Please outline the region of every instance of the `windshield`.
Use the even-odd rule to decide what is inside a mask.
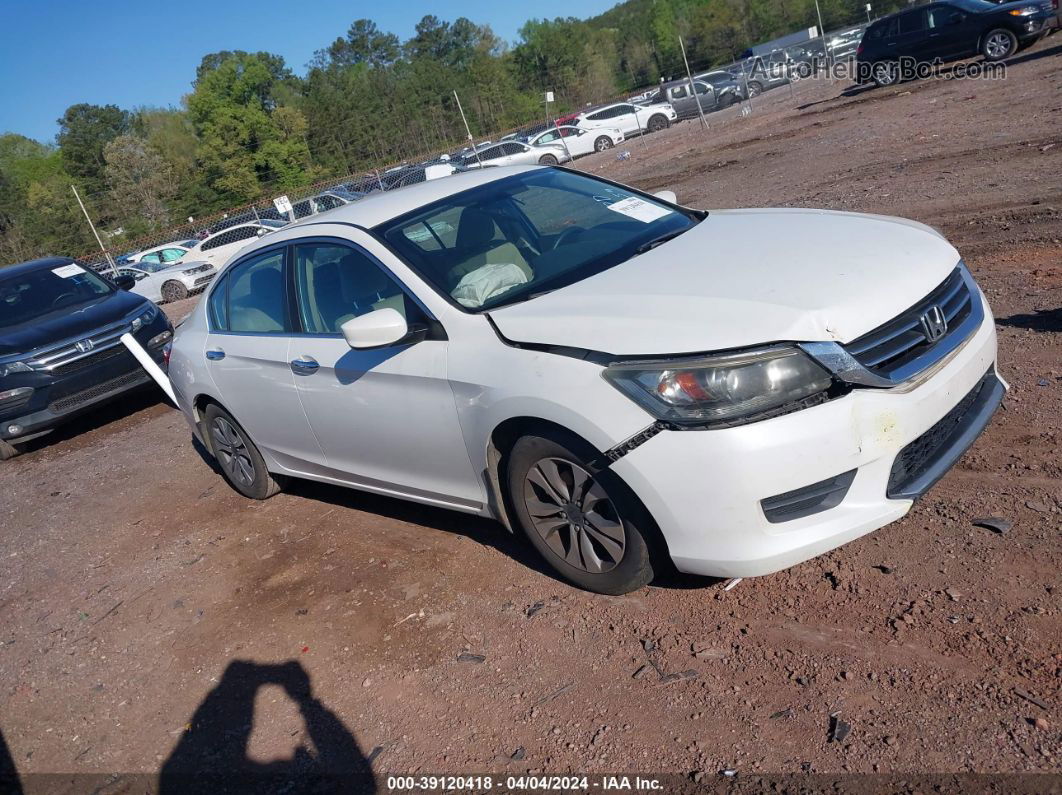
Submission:
[[[98,276],[76,264],[70,264],[22,272],[12,276],[0,276],[0,328],[14,327],[56,311],[87,303],[112,293],[114,288]]]
[[[589,177],[557,169],[542,169],[517,174],[456,194],[375,229],[431,286],[470,311],[480,311],[527,299],[581,280],[630,259],[660,239],[682,233],[699,222],[698,214],[680,210],[639,193]]]

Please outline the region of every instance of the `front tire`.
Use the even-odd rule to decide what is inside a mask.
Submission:
[[[670,123],[666,116],[657,114],[650,118],[647,125],[647,131],[650,133],[658,132],[669,127]]]
[[[238,492],[251,499],[264,500],[281,491],[281,482],[268,471],[264,459],[246,432],[229,413],[216,404],[210,404],[205,410],[204,433],[224,478]]]
[[[544,165],[557,165],[559,161],[557,157],[551,154],[544,154],[538,160],[539,164]]]
[[[188,290],[181,282],[172,280],[164,283],[161,288],[161,294],[164,302],[172,302],[182,300],[188,296]]]
[[[613,595],[628,593],[648,584],[654,577],[649,535],[654,527],[648,513],[630,490],[609,470],[593,472],[591,461],[598,457],[594,450],[577,438],[560,432],[544,431],[539,434],[525,436],[516,441],[508,457],[506,479],[508,492],[515,516],[525,536],[551,566],[567,580],[587,590]]]
[[[757,81],[750,81],[747,85],[749,97],[752,98],[760,95],[763,91],[763,87],[761,83]]]
[[[1017,52],[1019,44],[1017,37],[1013,32],[1004,28],[990,30],[982,39],[981,52],[986,61],[993,62],[1001,61]]]

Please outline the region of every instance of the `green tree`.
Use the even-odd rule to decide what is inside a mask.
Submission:
[[[57,122],[59,126],[57,140],[65,170],[79,181],[88,194],[99,194],[105,190],[106,184],[103,172],[106,164],[103,156],[104,147],[113,139],[128,132],[132,122],[130,114],[114,105],[103,106],[81,103],[70,106]]]
[[[161,229],[171,221],[166,201],[175,195],[177,186],[174,180],[172,170],[166,161],[142,139],[131,135],[124,135],[116,138],[106,145],[104,152],[106,163],[105,174],[109,188],[111,201],[117,209],[119,219],[127,230],[134,234]]]
[[[306,138],[306,123],[297,107],[278,107],[277,91],[292,78],[280,57],[264,53],[233,52],[205,57],[197,75],[193,93],[187,99],[190,120],[199,140],[197,155],[201,182],[216,193],[209,209],[225,207],[260,197],[266,185],[279,190],[296,187],[309,181],[314,173]]]

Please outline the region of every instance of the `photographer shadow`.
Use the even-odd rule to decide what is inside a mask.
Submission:
[[[309,676],[301,664],[293,660],[278,665],[263,665],[235,659],[228,666],[220,681],[197,708],[174,750],[160,770],[158,784],[159,795],[194,793],[256,793],[282,791],[326,793],[335,792],[372,794],[376,792],[376,783],[369,762],[361,752],[353,735],[338,717],[313,696]],[[278,685],[297,706],[313,749],[299,746],[292,758],[260,763],[249,758],[247,752],[254,721],[254,705],[257,690],[264,685]]]

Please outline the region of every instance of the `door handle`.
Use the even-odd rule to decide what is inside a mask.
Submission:
[[[205,353],[207,359],[211,361],[217,361],[221,360],[225,358],[225,352],[219,348],[208,350]]]
[[[311,357],[304,356],[290,362],[291,369],[294,373],[307,375],[312,374],[317,371],[319,367],[319,363]]]

